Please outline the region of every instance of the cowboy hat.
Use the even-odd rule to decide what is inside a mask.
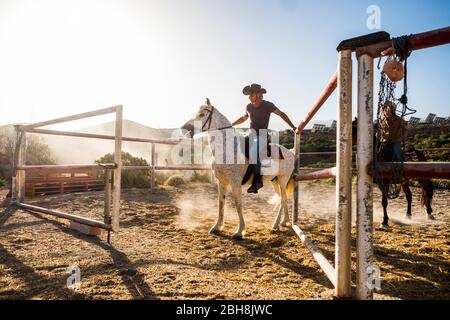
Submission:
[[[257,84],[254,84],[247,86],[243,88],[243,94],[245,95],[249,95],[252,93],[260,93],[264,94],[267,93],[266,89],[262,88],[261,85]]]

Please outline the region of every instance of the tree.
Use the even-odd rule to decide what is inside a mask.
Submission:
[[[121,186],[124,188],[130,188],[134,187],[139,188],[149,188],[151,185],[151,178],[149,169],[144,171],[136,172],[122,171],[121,178]],[[122,152],[122,162],[123,166],[149,166],[148,162],[142,158],[132,156],[129,152]],[[105,155],[99,159],[94,162],[96,163],[114,163],[114,154],[109,153]]]
[[[27,136],[26,159],[26,165],[47,165],[56,164],[52,151],[42,138],[30,135]],[[0,178],[10,178],[12,174],[12,169],[14,164],[15,134],[7,131],[2,131],[0,134]]]

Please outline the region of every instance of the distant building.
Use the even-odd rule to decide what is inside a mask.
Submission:
[[[331,129],[336,130],[337,126],[337,121],[335,120],[333,120],[330,126]]]
[[[413,126],[418,124],[420,122],[420,118],[414,117],[410,117],[409,122],[408,120],[408,125],[409,125]]]
[[[323,132],[326,127],[326,125],[324,124],[314,124],[312,130],[312,132]]]
[[[422,121],[420,122],[423,123],[432,124],[434,120],[434,119],[436,116],[436,114],[431,113]]]
[[[446,119],[442,117],[435,117],[433,123],[435,125],[441,125],[445,123],[446,121]]]

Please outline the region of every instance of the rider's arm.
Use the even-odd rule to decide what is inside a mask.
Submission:
[[[248,113],[245,113],[245,115],[240,117],[240,118],[233,122],[232,125],[233,126],[241,124],[245,122],[249,117]]]
[[[285,113],[278,109],[277,109],[273,111],[273,112],[280,117],[294,130],[296,130],[296,128],[293,124],[289,118]]]

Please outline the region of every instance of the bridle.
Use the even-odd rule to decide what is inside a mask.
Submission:
[[[204,110],[209,112],[208,116],[202,127],[202,132],[207,131],[209,131],[211,126],[212,119],[212,115],[214,111],[214,106],[211,106],[211,110],[205,108]],[[204,130],[206,125],[207,123],[208,125],[208,129]]]
[[[205,107],[204,111],[208,111],[209,114],[208,114],[207,118],[203,124],[202,127],[202,132],[208,131],[212,130],[211,129],[212,116],[214,111],[214,106],[211,106],[211,110],[210,110],[206,108]],[[217,128],[212,129],[214,130],[222,130],[230,128],[232,128],[232,126],[226,126],[228,127]],[[208,128],[205,130],[206,125],[208,125]]]

